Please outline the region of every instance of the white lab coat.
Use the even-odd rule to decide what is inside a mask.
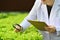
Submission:
[[[37,18],[37,20],[46,22],[48,25],[52,25],[55,26],[56,30],[56,32],[55,33],[51,33],[51,34],[45,31],[40,31],[44,37],[44,40],[60,40],[60,0],[55,0],[55,1],[50,14],[50,18],[48,18],[48,13],[46,5],[41,3],[41,0],[36,0],[34,5],[28,16],[26,17],[20,25],[22,26],[25,31],[26,27],[27,29],[29,25],[30,27],[30,23],[26,20],[36,20]]]

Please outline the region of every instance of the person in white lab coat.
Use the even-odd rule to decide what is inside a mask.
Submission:
[[[23,20],[21,24],[18,24],[14,25],[16,29],[14,30],[17,32],[22,31],[22,28],[24,30],[30,26],[31,24],[26,20],[36,20],[37,19],[39,21],[43,21],[47,23],[49,27],[45,27],[46,31],[40,31],[39,29],[39,32],[41,32],[43,36],[43,40],[60,40],[60,0],[36,0],[34,5],[28,16]]]

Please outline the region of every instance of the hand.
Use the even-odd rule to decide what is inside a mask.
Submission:
[[[49,32],[49,33],[53,33],[56,32],[56,28],[55,27],[50,25],[51,26],[45,27],[45,30]]]
[[[15,30],[13,31],[18,32],[22,31],[22,27],[18,24],[15,24],[14,26]]]

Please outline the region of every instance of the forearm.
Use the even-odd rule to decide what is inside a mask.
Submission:
[[[18,24],[22,27],[23,31],[31,25],[26,19],[22,21],[22,23]]]

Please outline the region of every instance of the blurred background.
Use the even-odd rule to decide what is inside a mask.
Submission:
[[[36,0],[0,0],[0,40],[43,40],[43,35],[42,37],[41,33],[38,32],[38,29],[37,29],[32,25],[29,27],[23,32],[17,32],[17,34],[14,30],[14,29],[13,25],[17,23],[18,24],[20,24],[23,20],[28,14],[32,7],[35,1]]]
[[[0,0],[0,11],[30,11],[35,1],[36,0]]]

